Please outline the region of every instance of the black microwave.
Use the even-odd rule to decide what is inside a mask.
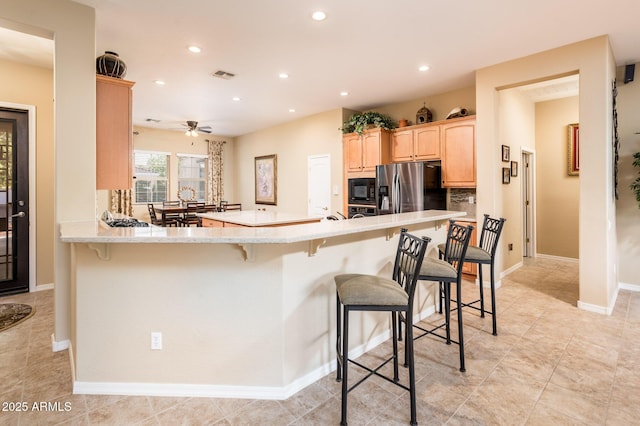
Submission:
[[[348,180],[348,202],[351,204],[375,204],[375,178],[353,178]]]

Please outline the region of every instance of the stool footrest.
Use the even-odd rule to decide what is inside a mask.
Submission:
[[[422,331],[424,333],[417,335],[419,336],[414,336],[414,341],[427,335],[432,335],[436,337],[440,338],[450,343],[459,344],[459,342],[452,339],[451,338],[447,339],[447,337],[442,335],[434,332],[446,326],[446,322],[440,325],[428,330],[421,327],[415,324],[412,326]]]
[[[465,303],[461,303],[461,307],[464,308],[466,307],[474,309],[482,312],[482,308],[473,305],[481,302],[481,299],[479,299],[474,301]],[[486,307],[483,312],[488,314],[493,315],[493,311],[489,311]],[[451,312],[453,312],[457,310],[459,308],[455,307],[451,307]],[[451,302],[458,302],[454,299],[451,299]]]
[[[410,388],[397,381],[390,378],[377,371],[383,367],[395,358],[395,356],[391,356],[391,357],[384,361],[379,366],[375,368],[371,368],[364,365],[356,361],[351,359],[347,359],[347,361],[369,372],[366,376],[361,379],[349,388],[347,392],[350,392],[370,377],[374,375],[379,377],[404,389],[410,392]]]

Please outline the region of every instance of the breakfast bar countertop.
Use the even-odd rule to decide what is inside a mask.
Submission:
[[[250,210],[246,211],[210,212],[198,214],[201,218],[230,223],[243,226],[254,227],[277,226],[277,225],[303,223],[315,222],[319,222],[322,218],[304,215],[278,212],[255,210]]]
[[[67,243],[187,243],[234,243],[239,244],[264,243],[268,244],[289,243],[321,239],[383,229],[396,228],[428,222],[445,221],[449,219],[465,216],[464,212],[440,210],[427,210],[423,211],[366,217],[355,219],[332,221],[325,220],[318,222],[287,226],[267,227],[202,228],[190,227],[147,227],[109,228],[99,221],[69,222],[60,224],[60,241]]]

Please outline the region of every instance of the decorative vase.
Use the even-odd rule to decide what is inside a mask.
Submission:
[[[408,125],[408,121],[405,119],[400,119],[399,122],[399,126],[397,127],[403,128],[401,127],[406,127]]]
[[[118,54],[114,52],[109,51],[105,51],[105,53],[96,59],[96,70],[98,74],[122,79],[126,73],[127,68],[125,63],[120,59]]]

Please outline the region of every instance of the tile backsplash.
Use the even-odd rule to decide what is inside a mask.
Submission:
[[[468,217],[476,218],[476,192],[475,188],[450,188],[447,193],[447,205],[449,210],[466,212]],[[470,197],[473,197],[473,203],[469,202]]]

